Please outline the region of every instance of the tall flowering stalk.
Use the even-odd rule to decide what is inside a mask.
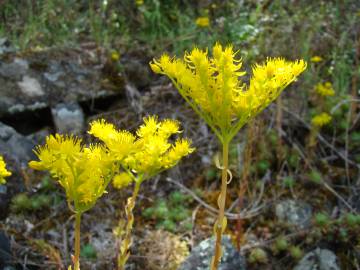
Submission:
[[[118,188],[122,188],[134,182],[134,188],[132,196],[128,200],[125,209],[127,220],[124,232],[121,225],[115,231],[116,235],[122,238],[119,250],[117,265],[117,270],[123,270],[130,254],[130,249],[132,242],[131,234],[134,221],[133,211],[141,184],[146,180],[153,177],[161,172],[174,166],[185,156],[186,156],[195,150],[191,146],[191,142],[187,139],[178,139],[172,144],[169,139],[172,135],[180,133],[178,121],[168,119],[159,122],[156,116],[144,117],[144,124],[140,126],[135,135],[125,131],[116,130],[112,124],[107,123],[103,120],[99,120],[92,123],[89,133],[102,140],[112,156],[119,160],[119,163],[124,171],[114,177],[114,186]],[[125,157],[122,152],[119,156],[118,149],[124,149],[124,144],[128,150]]]
[[[6,169],[6,164],[2,156],[0,156],[0,185],[5,184],[6,182],[5,178],[11,176],[11,172]]]
[[[94,144],[87,147],[83,145],[81,139],[75,137],[56,134],[55,136],[51,135],[47,137],[45,145],[36,147],[35,152],[40,161],[31,161],[28,166],[37,170],[47,170],[58,182],[63,187],[65,191],[69,208],[75,215],[75,242],[74,246],[75,254],[73,258],[74,270],[80,270],[80,264],[79,260],[80,254],[80,233],[81,217],[84,212],[92,208],[98,199],[103,195],[108,184],[113,176],[114,167],[112,158],[106,148],[100,145]]]
[[[154,72],[168,76],[183,97],[199,116],[203,118],[216,135],[221,143],[223,155],[221,190],[218,200],[219,213],[218,218],[214,226],[214,231],[216,239],[214,255],[211,264],[211,270],[217,269],[221,258],[221,237],[226,228],[227,222],[224,212],[228,177],[228,155],[230,142],[244,124],[253,118],[277,98],[284,88],[294,81],[306,69],[306,63],[302,60],[290,62],[280,58],[268,58],[265,63],[253,66],[249,86],[240,79],[246,73],[241,70],[242,64],[241,59],[236,58],[237,52],[234,52],[231,45],[224,48],[218,43],[213,47],[211,59],[208,55],[208,51],[195,48],[189,53],[185,53],[184,59],[172,58],[166,54],[162,55],[159,60],[154,60],[149,64]]]

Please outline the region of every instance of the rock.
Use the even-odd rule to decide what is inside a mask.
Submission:
[[[51,109],[53,119],[57,132],[65,134],[77,134],[77,135],[81,134],[84,129],[85,123],[84,114],[82,109],[77,103],[67,104],[62,103],[57,105]]]
[[[317,248],[317,249],[306,254],[296,266],[293,270],[340,270],[340,268],[337,263],[337,258],[335,254],[331,251],[327,249],[323,249]]]
[[[24,183],[22,175],[22,171],[25,166],[27,166],[28,161],[35,158],[33,151],[35,144],[32,140],[18,133],[12,128],[0,122],[0,152],[4,157],[7,164],[7,169],[11,171],[12,175],[8,178],[6,184],[0,186],[0,220],[4,219],[8,214],[9,207],[12,197],[16,194],[25,190]]]
[[[103,86],[103,75],[86,53],[68,51],[64,52],[58,50],[41,51],[28,54],[22,58],[14,58],[11,54],[4,56],[4,61],[0,62],[0,117],[7,116],[17,113],[22,112],[32,111],[53,106],[59,103],[75,103],[92,100],[98,98],[115,96],[119,94]]]
[[[25,75],[29,67],[28,63],[25,59],[16,58],[12,61],[14,62],[6,63],[1,63],[0,66],[0,76],[1,76],[5,78],[13,80],[17,80],[21,79],[23,75]]]
[[[14,52],[15,50],[11,45],[8,39],[4,37],[0,37],[0,55],[5,54],[3,53],[7,53]]]
[[[214,249],[214,238],[208,238],[200,243],[200,244],[193,249],[190,255],[181,265],[177,270],[208,270],[213,253]],[[239,254],[235,247],[231,244],[231,238],[225,234],[222,239],[223,255],[218,270],[242,270],[246,268],[245,258]]]
[[[18,84],[20,88],[22,93],[30,97],[42,96],[44,93],[40,84],[35,78],[32,78],[28,76],[24,76],[22,80],[23,81],[18,82]]]
[[[307,228],[311,225],[312,211],[312,207],[308,204],[304,202],[300,201],[290,200],[286,200],[277,204],[275,208],[276,217],[281,221],[289,224],[294,225],[302,229]]]
[[[44,144],[47,137],[51,134],[51,130],[48,128],[44,128],[40,130],[25,137],[29,140],[33,142],[37,145],[42,145]]]
[[[18,164],[20,165],[26,165],[28,161],[35,158],[33,151],[35,145],[34,141],[18,133],[15,129],[0,122],[0,153],[6,154]]]
[[[11,261],[12,258],[11,251],[10,241],[6,234],[2,231],[0,231],[0,269],[2,269],[6,267],[10,267],[8,265]]]

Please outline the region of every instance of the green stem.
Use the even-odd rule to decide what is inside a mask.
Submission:
[[[142,179],[138,178],[135,182],[135,187],[133,192],[132,197],[128,198],[127,204],[125,208],[127,218],[127,222],[126,227],[124,238],[122,239],[118,257],[118,270],[123,270],[125,269],[125,265],[130,255],[130,248],[132,243],[132,239],[131,236],[134,220],[133,210],[135,206],[135,202],[138,195]]]
[[[221,242],[222,234],[226,227],[226,218],[224,214],[225,210],[225,206],[227,189],[227,185],[228,163],[228,159],[229,141],[223,141],[223,157],[222,172],[221,191],[218,199],[219,213],[218,218],[214,226],[214,231],[216,239],[214,255],[212,259],[211,266],[211,270],[217,270],[219,265],[222,254],[221,247]]]
[[[80,234],[81,216],[82,212],[77,212],[75,215],[75,247],[74,266],[74,270],[80,270],[80,261],[79,263],[80,255]]]

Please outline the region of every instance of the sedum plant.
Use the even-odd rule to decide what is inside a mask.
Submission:
[[[86,211],[92,208],[98,199],[103,195],[108,184],[113,176],[114,168],[113,159],[107,149],[101,145],[95,144],[84,146],[80,138],[56,134],[55,136],[51,135],[47,137],[45,145],[36,147],[35,152],[40,161],[32,161],[28,164],[32,169],[49,171],[53,178],[55,178],[65,191],[69,208],[75,215],[75,254],[73,258],[74,270],[80,270],[80,264],[79,260],[80,254],[80,233],[81,215]]]
[[[227,224],[226,218],[224,214],[228,177],[228,154],[230,142],[244,124],[253,118],[278,97],[285,87],[294,81],[306,68],[306,64],[303,60],[293,61],[287,61],[281,58],[269,58],[262,64],[254,64],[249,86],[240,79],[246,74],[241,70],[242,64],[241,59],[236,58],[237,52],[234,52],[231,45],[224,48],[219,44],[215,44],[212,51],[212,57],[208,56],[208,51],[195,48],[190,52],[185,54],[184,59],[173,58],[164,53],[158,60],[154,60],[149,64],[154,72],[168,76],[178,90],[181,95],[192,108],[208,125],[216,135],[222,145],[222,171],[221,190],[218,200],[219,214],[213,230],[216,238],[214,255],[211,262],[211,270],[217,269],[221,258],[221,238]]]
[[[138,129],[134,135],[127,131],[116,130],[114,125],[105,122],[105,120],[99,120],[92,123],[89,133],[98,138],[102,141],[109,151],[110,155],[117,160],[123,171],[122,173],[116,175],[113,182],[115,187],[122,188],[134,182],[134,187],[132,195],[128,200],[125,209],[127,218],[127,222],[124,232],[120,221],[118,229],[114,231],[118,237],[122,237],[117,260],[117,269],[123,270],[130,254],[130,248],[132,240],[131,235],[134,220],[133,211],[135,206],[135,202],[139,192],[140,186],[144,181],[153,177],[161,172],[174,166],[184,157],[194,151],[189,139],[177,139],[173,144],[169,138],[181,132],[178,121],[167,119],[159,121],[156,116],[149,116],[144,119],[144,123]]]
[[[2,156],[0,156],[0,185],[5,184],[6,182],[5,178],[11,176],[11,172],[6,169],[6,164]]]

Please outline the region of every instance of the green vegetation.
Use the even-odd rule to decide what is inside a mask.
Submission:
[[[172,232],[178,232],[191,230],[192,226],[191,219],[190,203],[192,202],[192,198],[178,191],[173,191],[169,196],[167,200],[163,199],[157,199],[153,205],[143,210],[142,214],[144,218],[156,221],[156,228],[166,230]]]

